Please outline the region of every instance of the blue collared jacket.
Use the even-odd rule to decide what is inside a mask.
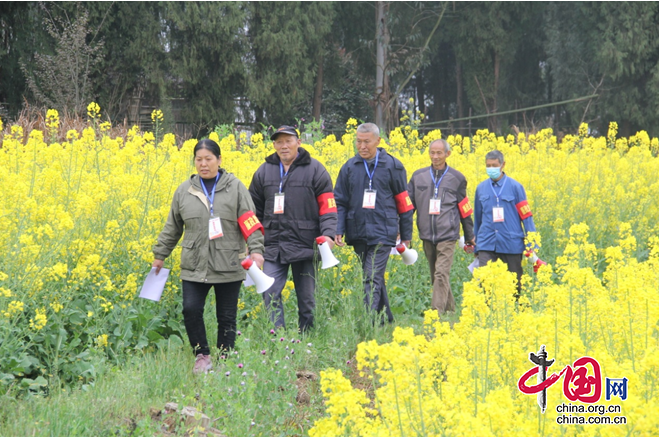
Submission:
[[[407,192],[407,183],[406,170],[400,161],[386,152],[383,148],[378,148],[378,164],[373,173],[372,189],[377,191],[375,210],[362,208],[364,191],[369,188],[369,179],[364,166],[364,160],[358,155],[348,160],[339,172],[334,191],[338,214],[337,234],[345,235],[345,240],[348,244],[363,243],[369,245],[381,244],[394,247],[399,232],[402,241],[411,240],[413,227],[413,214],[414,208]]]
[[[474,202],[474,233],[476,237],[476,252],[481,250],[507,254],[520,254],[524,252],[525,248],[524,240],[525,232],[536,232],[535,225],[528,205],[524,209],[527,199],[523,186],[518,182],[504,174],[504,177],[495,183],[489,178],[479,184],[476,190]],[[496,194],[499,196],[499,206],[504,208],[504,222],[493,223],[493,208],[497,206]],[[522,216],[527,217],[521,220]]]

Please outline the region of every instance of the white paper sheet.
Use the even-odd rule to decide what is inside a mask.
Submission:
[[[472,263],[468,266],[469,271],[473,274],[474,269],[479,267],[479,259],[477,256]]]
[[[160,271],[156,276],[155,269],[153,266],[146,278],[141,290],[139,297],[158,302],[162,295],[170,270],[162,267]]]

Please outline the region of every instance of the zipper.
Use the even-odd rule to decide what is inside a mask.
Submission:
[[[430,215],[431,227],[432,243],[436,245],[435,234],[435,223],[436,221],[434,216]],[[437,215],[438,218],[441,213],[441,205],[440,207],[440,214]],[[430,181],[432,186],[432,178]],[[431,199],[433,195],[431,193]],[[432,192],[432,189],[429,190]]]

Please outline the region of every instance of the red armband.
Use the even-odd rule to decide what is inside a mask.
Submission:
[[[527,218],[532,216],[531,208],[528,204],[527,200],[522,200],[524,201],[519,202],[516,206],[520,219],[523,220]]]
[[[335,200],[334,196],[332,192],[327,192],[329,193],[324,193],[317,197],[317,202],[319,206],[319,215],[321,216],[328,213],[336,213],[337,209]]]
[[[469,216],[473,213],[473,210],[471,206],[467,197],[465,197],[462,201],[458,203],[460,214],[463,219],[468,217]]]
[[[239,217],[238,220],[241,232],[245,240],[247,240],[249,236],[257,230],[261,230],[264,234],[264,230],[263,226],[255,215],[253,211],[248,211]]]
[[[409,196],[407,191],[404,191],[394,196],[396,204],[398,214],[402,214],[414,209],[414,207]]]

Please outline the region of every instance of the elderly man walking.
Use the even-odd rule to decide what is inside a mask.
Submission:
[[[264,272],[275,279],[274,284],[263,293],[265,306],[276,328],[285,327],[284,308],[281,294],[291,267],[298,303],[299,330],[304,331],[313,326],[314,319],[315,295],[314,240],[319,236],[325,237],[332,248],[334,244],[333,239],[336,232],[337,210],[332,189],[332,181],[325,167],[302,147],[297,131],[292,126],[281,126],[271,137],[276,152],[266,157],[265,161],[254,174],[249,190],[255,205],[255,214],[265,228],[265,253]]]
[[[505,162],[503,154],[496,149],[487,153],[485,157],[486,171],[489,178],[480,183],[476,189],[474,207],[474,230],[476,237],[476,250],[480,267],[491,261],[502,260],[507,266],[509,270],[517,275],[517,289],[518,298],[521,291],[522,259],[525,248],[525,233],[536,231],[530,207],[528,203],[525,191],[522,185],[504,173]]]
[[[413,213],[413,206],[407,192],[407,184],[406,171],[402,163],[379,146],[381,141],[379,129],[374,123],[365,123],[357,127],[356,140],[358,154],[347,161],[340,170],[335,187],[335,195],[338,212],[337,234],[335,240],[339,246],[352,245],[362,264],[365,297],[364,301],[366,306],[378,314],[386,313],[387,320],[393,323],[393,315],[390,308],[384,276],[390,251],[395,244],[399,234],[403,243],[409,246],[412,235]]]
[[[456,242],[459,238],[461,225],[465,239],[470,245],[474,245],[473,222],[471,216],[472,210],[466,195],[467,181],[461,172],[449,166],[446,162],[451,153],[449,144],[443,138],[432,142],[429,146],[430,166],[419,169],[413,174],[408,186],[409,196],[416,210],[419,234],[430,269],[431,280],[433,287],[432,306],[439,314],[455,310],[455,303],[449,280]]]

